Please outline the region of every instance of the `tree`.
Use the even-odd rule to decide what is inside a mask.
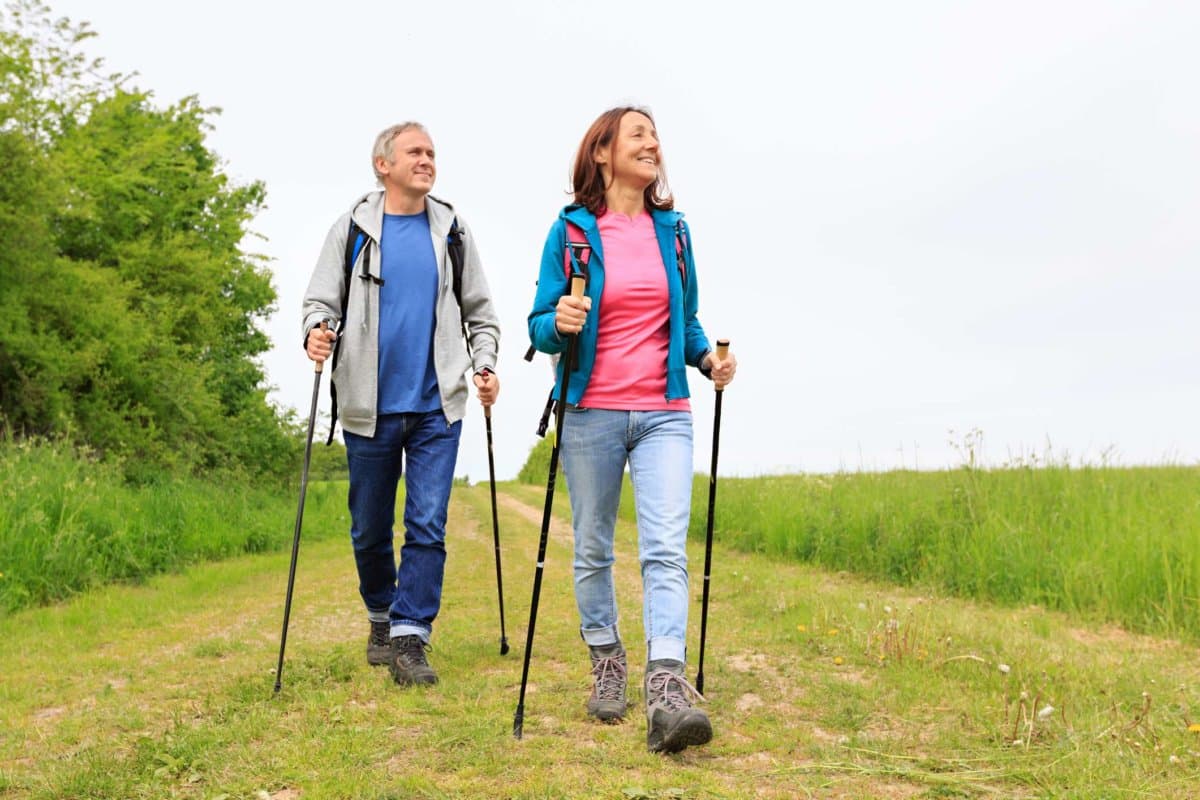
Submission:
[[[0,156],[15,166],[0,192],[0,252],[6,278],[0,287],[0,306],[20,317],[12,327],[0,325],[0,411],[17,434],[70,435],[105,455],[125,460],[131,474],[148,475],[163,469],[211,470],[237,466],[259,474],[286,470],[295,451],[294,422],[269,406],[258,356],[270,346],[259,325],[273,307],[275,293],[263,260],[240,249],[249,223],[266,198],[263,184],[233,185],[203,140],[217,109],[202,107],[194,96],[159,110],[148,93],[124,87],[124,76],[98,77],[98,62],[86,63],[74,50],[90,32],[62,21],[52,23],[41,4],[27,0],[7,7],[15,30],[3,31],[5,77],[0,78],[0,109],[8,112],[0,129]]]

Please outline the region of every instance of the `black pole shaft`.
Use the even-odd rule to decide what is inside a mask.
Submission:
[[[553,444],[551,452],[546,493],[531,602],[518,703],[515,711],[513,725],[513,736],[519,740],[523,735],[524,704],[531,658],[549,530],[551,522],[556,476],[563,431],[571,365],[575,360],[578,343],[578,334],[569,336],[565,357],[560,361],[563,371],[560,394],[557,402]],[[584,282],[582,276],[572,276],[572,294],[582,296]]]
[[[704,679],[704,660],[709,602],[715,502],[717,487],[718,459],[723,391],[723,386],[717,386],[715,392],[714,416],[706,528],[705,559],[703,581],[701,628],[697,673],[695,686],[698,692],[703,693]],[[728,341],[722,339],[718,344],[718,354],[723,358],[728,346]]]
[[[506,655],[510,649],[506,637],[503,592],[501,556],[497,504],[496,485],[493,449],[493,433],[490,407],[485,407],[484,411],[486,430],[489,476],[493,530],[495,561],[501,634],[500,643],[500,655]]]
[[[322,364],[318,362],[315,371],[303,464],[298,506],[296,515],[280,643],[274,688],[274,692],[278,693],[281,689],[283,665],[297,565],[300,540],[311,456],[321,377]]]

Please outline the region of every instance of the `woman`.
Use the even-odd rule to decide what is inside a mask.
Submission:
[[[579,357],[569,381],[569,397],[560,398],[561,372],[554,396],[568,404],[559,448],[572,504],[575,539],[574,579],[582,633],[592,661],[593,687],[587,706],[590,715],[611,723],[623,718],[626,708],[626,654],[619,635],[612,571],[614,530],[624,470],[628,462],[635,494],[648,656],[644,680],[650,751],[674,752],[710,741],[713,732],[706,714],[692,704],[699,696],[685,677],[688,582],[686,544],[693,473],[693,437],[686,368],[693,365],[721,386],[732,380],[737,359],[716,357],[697,318],[698,293],[688,231],[667,186],[656,127],[648,110],[622,106],[605,112],[590,126],[577,151],[573,170],[574,204],[563,208],[546,241],[529,331],[535,348],[551,354],[564,353],[569,336],[579,335]],[[585,259],[570,257],[567,244],[585,240],[589,248],[586,296],[577,300],[568,293],[568,274]]]

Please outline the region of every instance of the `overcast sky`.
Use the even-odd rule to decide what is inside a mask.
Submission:
[[[263,359],[278,401],[307,413],[313,373],[299,346],[298,307],[321,243],[332,221],[373,184],[368,156],[375,133],[392,122],[417,118],[430,128],[438,153],[437,194],[452,201],[476,233],[502,319],[501,398],[494,415],[498,477],[513,477],[535,440],[534,427],[551,381],[547,361],[522,362],[540,248],[565,194],[572,153],[588,124],[606,107],[633,102],[654,111],[677,204],[692,225],[701,294],[700,317],[711,338],[730,337],[741,368],[723,401],[720,473],[730,475],[958,465],[966,431],[981,430],[988,464],[1030,454],[1126,464],[1200,461],[1200,102],[1200,5],[1184,2],[1013,2],[817,3],[680,1],[340,2],[317,7],[295,3],[57,0],[50,8],[99,32],[87,48],[167,105],[190,93],[223,110],[208,141],[235,180],[264,180],[270,205],[251,226],[266,239],[249,244],[271,258],[280,309],[266,326],[276,348]],[[697,470],[708,470],[713,400],[710,385],[693,372]],[[474,406],[466,424],[458,472],[479,481],[488,475],[481,415]]]

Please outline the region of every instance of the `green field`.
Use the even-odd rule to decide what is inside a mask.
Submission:
[[[1200,642],[1200,468],[1176,466],[1134,468],[1049,466],[987,470],[969,467],[937,472],[905,471],[719,480],[715,530],[720,541],[741,549],[957,596],[1017,605],[1033,604],[1070,613],[1080,618]],[[692,535],[703,537],[709,481],[698,477],[693,501]]]
[[[1144,635],[1107,622],[1117,605],[1065,602],[1040,578],[1022,594],[969,597],[984,586],[1021,586],[1022,564],[1038,565],[1063,549],[1063,564],[1086,557],[1096,581],[1117,580],[1138,600],[1132,580],[1157,574],[1135,555],[1167,546],[1143,520],[1194,525],[1196,471],[1180,468],[921,473],[720,480],[706,671],[707,707],[717,732],[711,745],[668,757],[647,754],[639,682],[643,655],[634,525],[624,517],[618,527],[618,594],[630,655],[633,704],[626,724],[606,727],[586,719],[587,667],[571,593],[569,524],[565,496],[556,503],[531,666],[523,740],[512,738],[544,490],[534,484],[499,485],[509,655],[501,657],[488,488],[457,486],[452,499],[445,603],[430,658],[443,679],[432,691],[401,690],[362,657],[366,631],[347,541],[344,483],[310,485],[282,692],[272,693],[294,507],[290,489],[270,492],[186,482],[130,489],[101,468],[52,449],[31,447],[4,452],[0,580],[26,588],[42,562],[72,566],[47,570],[43,594],[5,589],[9,608],[0,620],[0,797],[24,800],[71,798],[192,798],[199,800],[330,798],[614,798],[625,800],[728,798],[1103,798],[1188,796],[1200,770],[1200,658],[1186,626],[1177,624],[1178,637]],[[700,477],[690,554],[694,577],[690,654],[697,658],[707,479]],[[1015,557],[1025,546],[998,536],[1006,503],[1016,531],[1046,518],[1058,526],[1035,558]],[[950,562],[981,569],[950,584],[938,577]],[[82,564],[89,581],[50,586],[51,575],[73,575]],[[1137,520],[1137,541],[1121,542],[1121,521]],[[1068,540],[1086,530],[1107,532],[1084,546]],[[1064,520],[1088,500],[1087,525]],[[1170,606],[1149,584],[1145,606]],[[1099,556],[1116,550],[1110,579]],[[904,548],[922,556],[898,570]],[[974,535],[987,541],[956,554]],[[1196,601],[1178,582],[1180,603]],[[945,525],[956,533],[921,538]]]

